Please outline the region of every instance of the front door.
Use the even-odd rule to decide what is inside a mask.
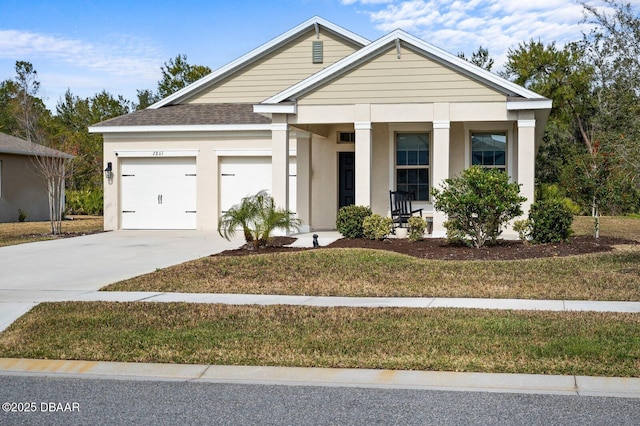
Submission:
[[[339,152],[339,208],[349,205],[355,204],[355,152]]]

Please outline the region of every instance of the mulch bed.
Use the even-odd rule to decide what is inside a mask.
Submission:
[[[509,260],[566,256],[612,251],[614,245],[639,245],[638,241],[607,237],[595,238],[584,236],[571,237],[568,242],[556,244],[533,244],[509,240],[499,240],[496,244],[478,249],[464,245],[452,244],[445,239],[427,239],[417,242],[411,242],[405,239],[390,239],[382,241],[359,239],[340,239],[329,245],[319,248],[363,248],[392,251],[424,259],[457,260]],[[296,248],[286,247],[296,239],[289,237],[277,237],[269,241],[269,245],[256,251],[243,248],[225,251],[215,256],[237,256],[308,250],[315,250],[311,248]]]

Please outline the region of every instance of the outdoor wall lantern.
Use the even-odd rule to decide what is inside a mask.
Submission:
[[[105,176],[108,180],[112,180],[113,178],[113,173],[112,162],[108,162],[107,165],[106,169],[104,170],[105,174]]]

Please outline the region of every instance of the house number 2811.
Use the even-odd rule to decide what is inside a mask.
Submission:
[[[153,151],[152,154],[152,156],[162,156],[164,155],[164,151]]]

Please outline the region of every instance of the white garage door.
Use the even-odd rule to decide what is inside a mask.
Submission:
[[[266,190],[272,195],[272,172],[271,157],[221,157],[220,164],[221,177],[220,180],[220,206],[223,213],[233,206],[240,203],[241,199],[246,196],[253,195],[262,190]],[[290,157],[289,176],[289,209],[295,213],[296,207],[296,162],[295,157]]]
[[[196,229],[196,162],[195,157],[177,157],[175,158],[122,158],[121,169],[121,228],[126,229]]]

